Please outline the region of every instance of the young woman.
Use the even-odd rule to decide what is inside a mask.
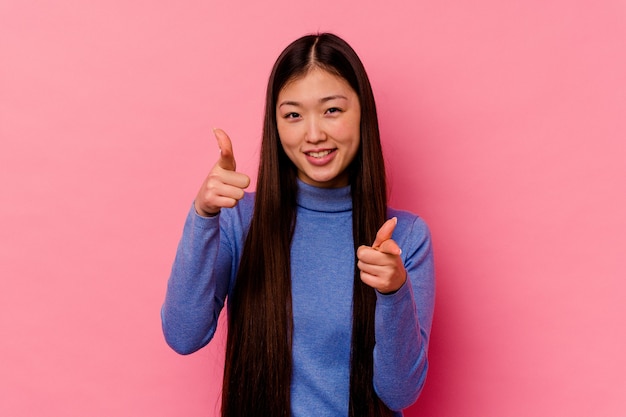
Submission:
[[[221,309],[228,298],[228,330],[222,400],[222,416],[397,416],[417,399],[426,378],[428,342],[434,305],[434,273],[430,236],[426,224],[414,214],[387,208],[386,180],[373,92],[360,59],[347,43],[333,34],[306,35],[286,47],[275,64],[268,83],[262,145],[256,193],[243,192],[251,180],[236,170],[231,141],[224,131],[214,131],[222,154],[204,182],[187,217],[170,278],[162,313],[163,330],[169,346],[186,355],[204,347],[213,337]]]

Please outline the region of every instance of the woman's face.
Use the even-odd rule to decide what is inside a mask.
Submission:
[[[357,94],[344,79],[319,68],[314,68],[305,75],[290,81],[279,92],[276,108],[277,127],[281,143],[285,152],[298,170],[298,177],[305,183],[319,187],[334,188],[349,185],[349,175],[347,168],[354,158],[360,145],[360,105]]]

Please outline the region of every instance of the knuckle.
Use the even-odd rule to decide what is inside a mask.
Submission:
[[[207,184],[221,183],[222,181],[220,173],[219,173],[214,170],[213,170],[208,174],[207,179]]]

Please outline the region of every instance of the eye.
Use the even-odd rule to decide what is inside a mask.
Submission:
[[[283,115],[283,118],[288,119],[295,119],[300,118],[300,114],[295,112],[290,112]]]
[[[333,114],[340,113],[342,110],[336,107],[332,107],[326,110],[327,115],[328,114]]]

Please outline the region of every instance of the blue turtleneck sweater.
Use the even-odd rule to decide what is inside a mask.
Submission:
[[[355,254],[352,235],[352,201],[349,187],[333,189],[318,188],[299,182],[297,221],[291,249],[292,293],[294,330],[293,337],[293,372],[291,386],[292,416],[348,416],[353,273]],[[198,216],[192,206],[187,218],[168,284],[167,294],[162,310],[163,330],[167,343],[180,354],[191,354],[206,345],[214,336],[219,316],[228,294],[232,291],[240,258],[253,210],[254,194],[247,193],[234,209],[223,209],[219,215],[209,218]],[[378,293],[375,317],[374,386],[379,397],[398,415],[416,400],[424,384],[428,367],[427,350],[434,304],[434,275],[432,251],[429,231],[424,221],[411,213],[390,209],[388,215],[399,219],[392,237],[402,249],[402,258],[409,277],[406,282],[396,293],[388,295]]]

